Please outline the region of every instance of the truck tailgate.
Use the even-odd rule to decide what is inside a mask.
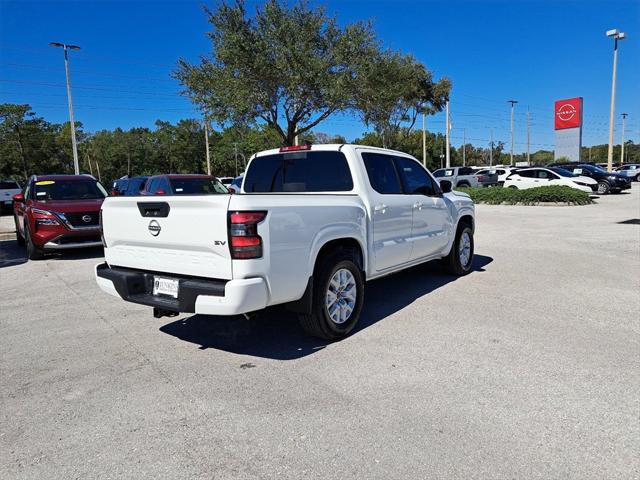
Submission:
[[[232,263],[228,244],[227,221],[227,211],[230,199],[230,195],[217,195],[150,197],[111,197],[105,200],[102,209],[102,225],[106,244],[105,259],[109,265],[161,272],[222,279],[232,279]]]

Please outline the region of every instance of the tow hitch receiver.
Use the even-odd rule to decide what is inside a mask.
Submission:
[[[153,307],[153,314],[154,318],[160,318],[165,316],[169,317],[173,317],[178,315],[180,313],[175,311],[164,309],[157,307]]]

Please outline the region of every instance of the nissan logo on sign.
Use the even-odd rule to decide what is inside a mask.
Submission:
[[[161,233],[161,228],[159,224],[156,220],[152,220],[148,225],[148,229],[151,235],[153,236],[157,236]]]
[[[555,130],[558,130],[572,128],[577,128],[581,126],[582,112],[582,96],[570,99],[555,101],[554,117],[555,115]]]

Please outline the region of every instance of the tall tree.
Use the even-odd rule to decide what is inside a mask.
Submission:
[[[281,0],[269,0],[253,17],[247,16],[244,0],[237,0],[234,4],[221,3],[216,10],[207,10],[211,29],[212,54],[195,65],[180,59],[175,75],[186,88],[185,93],[213,120],[224,124],[247,125],[263,122],[276,131],[284,144],[293,145],[295,137],[306,133],[336,112],[365,109],[367,118],[371,118],[376,98],[390,88],[401,90],[400,98],[407,103],[396,107],[399,112],[428,104],[439,105],[441,94],[434,95],[430,88],[434,87],[429,72],[412,58],[382,51],[369,22],[359,22],[341,27],[335,18],[328,16],[322,7],[312,8],[303,0],[290,7]],[[371,67],[382,63],[395,71],[404,68],[402,78],[386,78],[389,82],[375,82]]]

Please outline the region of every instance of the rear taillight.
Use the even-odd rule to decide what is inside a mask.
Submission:
[[[262,257],[262,238],[258,235],[257,226],[266,216],[268,212],[260,211],[251,211],[247,212],[239,211],[229,213],[229,241],[231,256],[234,259],[253,259]]]

